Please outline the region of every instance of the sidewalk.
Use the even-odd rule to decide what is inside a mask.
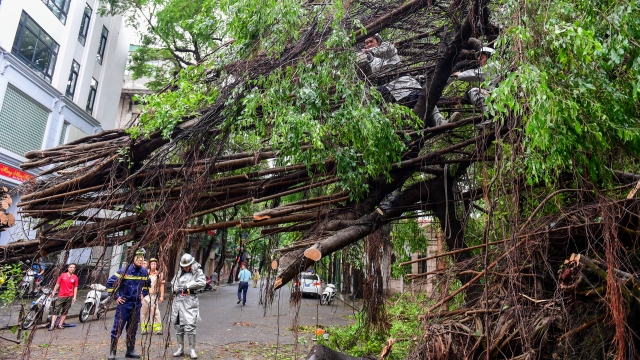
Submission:
[[[350,296],[345,296],[345,294],[338,292],[335,297],[336,298],[340,300],[344,305],[348,306],[354,310],[359,312],[362,308],[363,304],[363,300],[361,299],[354,300],[350,299]]]
[[[20,300],[15,300],[13,304],[0,308],[0,330],[9,329],[17,325],[21,306],[23,303],[25,315],[31,305],[31,304],[37,300],[41,294],[41,293],[34,297],[31,296]],[[71,307],[69,311],[68,318],[73,318],[78,316],[86,299],[86,295],[90,290],[88,289],[78,290],[77,300]],[[43,315],[43,320],[44,320],[48,314]]]

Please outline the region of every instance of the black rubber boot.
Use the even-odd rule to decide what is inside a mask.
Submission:
[[[115,360],[116,358],[117,347],[118,341],[117,339],[111,339],[110,350],[108,360]]]
[[[131,342],[127,341],[127,351],[125,355],[126,358],[141,358],[141,355],[136,353],[135,350],[135,341]]]

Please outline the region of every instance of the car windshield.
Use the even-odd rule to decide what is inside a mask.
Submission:
[[[314,275],[303,275],[302,278],[303,280],[307,280],[316,281],[318,280],[316,276]]]

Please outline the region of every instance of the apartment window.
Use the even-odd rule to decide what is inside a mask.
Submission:
[[[80,31],[79,32],[78,40],[84,47],[86,40],[86,39],[88,32],[90,21],[92,13],[92,8],[87,4],[85,4],[85,7],[81,23]]]
[[[99,64],[102,64],[103,59],[106,47],[107,38],[108,36],[108,32],[107,28],[103,26],[99,44],[98,52],[96,56],[96,59]]]
[[[12,48],[12,54],[14,55],[43,78],[50,83],[53,75],[59,46],[36,22],[23,11],[20,20]]]
[[[41,0],[63,24],[66,24],[67,15],[68,13],[69,7],[71,0]]]
[[[61,130],[61,133],[59,139],[58,145],[63,145],[66,139],[66,138],[68,127],[69,124],[65,121]]]
[[[0,111],[0,139],[2,139],[2,147],[17,154],[22,155],[29,151],[36,149],[41,149],[48,120],[50,110],[20,90],[10,83],[6,87],[2,108]],[[16,128],[19,118],[19,130]]]
[[[65,96],[71,100],[73,100],[74,95],[79,74],[80,65],[74,60],[73,60],[68,81]]]
[[[96,94],[97,93],[98,83],[95,79],[92,78],[91,83],[89,95],[87,101],[86,107],[86,111],[90,114],[92,114],[94,106]]]

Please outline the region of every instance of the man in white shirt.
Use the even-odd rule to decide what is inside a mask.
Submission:
[[[249,282],[252,276],[250,271],[246,269],[246,263],[242,262],[241,265],[241,270],[239,273],[238,296],[238,300],[237,304],[240,304],[241,300],[243,307],[246,303],[246,296],[248,288]]]

